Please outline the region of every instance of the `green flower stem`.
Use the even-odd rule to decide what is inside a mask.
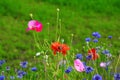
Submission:
[[[116,71],[119,63],[120,57],[120,55],[119,55],[117,63],[115,67],[115,73],[118,72]]]
[[[37,39],[34,32],[33,33],[35,43],[39,50],[40,50],[40,46],[37,41]]]
[[[59,9],[57,9],[57,20],[56,24],[57,22],[56,29],[56,41],[58,36],[58,32],[59,22]]]

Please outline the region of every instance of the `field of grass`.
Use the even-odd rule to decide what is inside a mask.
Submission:
[[[30,62],[29,68],[33,66],[31,65],[35,65],[38,67],[42,67],[37,70],[39,71],[35,73],[35,75],[32,73],[28,74],[24,80],[28,80],[28,76],[30,80],[34,80],[29,76],[31,75],[35,76],[39,74],[40,75],[36,78],[39,80],[39,78],[42,80],[45,76],[39,73],[40,71],[44,74],[42,71],[44,68],[44,66],[37,65],[37,62],[43,64],[45,64],[40,62],[41,60],[42,62],[42,56],[36,59],[34,56],[38,52],[44,51],[44,54],[46,50],[48,50],[47,55],[54,58],[53,61],[55,61],[54,55],[50,49],[50,45],[52,41],[56,41],[56,36],[57,10],[55,9],[59,8],[60,10],[61,28],[62,30],[60,35],[61,39],[65,39],[64,43],[68,44],[71,48],[68,54],[69,57],[66,58],[70,59],[70,65],[67,64],[67,67],[73,64],[72,62],[75,58],[70,56],[70,52],[74,57],[77,53],[82,53],[85,57],[88,49],[83,50],[83,47],[87,46],[86,45],[85,38],[88,37],[94,38],[91,36],[93,31],[94,32],[98,32],[102,35],[100,40],[104,43],[100,44],[102,43],[95,44],[101,46],[105,43],[105,48],[110,49],[111,54],[115,57],[117,56],[114,61],[118,59],[118,55],[120,54],[120,49],[119,51],[120,45],[120,23],[119,25],[120,17],[120,0],[68,0],[70,1],[62,0],[0,0],[0,60],[5,59],[8,64],[3,65],[5,66],[9,66],[7,65],[13,66],[17,68],[21,68],[20,67],[15,65],[19,65],[20,61],[26,61]],[[33,36],[33,31],[27,32],[26,31],[27,25],[29,20],[30,21],[31,19],[30,14],[33,14],[33,19],[40,21],[43,25],[43,29],[42,32],[36,33],[34,34],[38,35],[38,39],[40,47],[40,49],[38,49],[35,43]],[[75,80],[81,76],[82,75],[81,79],[85,77],[83,76],[88,74],[82,73],[80,76],[75,70],[70,75],[68,80]],[[54,80],[53,79],[52,73],[53,75],[55,69],[54,62],[51,64],[47,70],[48,70],[47,74],[51,74],[52,75],[47,75],[48,77],[52,76],[50,80]],[[113,36],[113,37],[111,41],[107,41],[107,39],[106,39],[109,35]],[[110,47],[106,46],[107,43],[111,43],[113,47]],[[44,47],[46,43],[44,42],[47,41],[49,45],[49,47]],[[92,76],[91,75],[96,73],[94,72],[88,76],[89,80],[90,80]],[[61,71],[59,71],[60,76],[56,76],[59,78],[62,76]],[[110,78],[106,78],[108,79],[103,79],[105,80],[109,79],[110,80],[114,80]],[[52,59],[50,59],[49,62],[52,62]],[[0,71],[3,71],[4,67],[3,70],[1,67]],[[74,73],[77,76],[73,76]],[[71,79],[72,76],[75,79]],[[116,64],[117,63],[113,63],[113,65]],[[47,23],[49,23],[49,27],[48,25]],[[87,63],[91,65],[93,64]],[[101,69],[99,69],[100,73]],[[14,74],[13,72],[10,74]],[[101,61],[100,59],[98,62]],[[60,56],[59,59],[61,59]],[[107,72],[104,73],[107,74]],[[36,80],[35,78],[33,79]],[[5,79],[8,80],[10,79]]]

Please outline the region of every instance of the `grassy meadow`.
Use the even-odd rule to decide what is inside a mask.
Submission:
[[[0,0],[0,60],[5,60],[5,64],[1,66],[0,67],[0,73],[5,75],[5,80],[10,80],[10,78],[10,76],[15,76],[15,77],[15,79],[11,79],[12,80],[20,80],[20,79],[16,77],[17,75],[15,69],[27,71],[27,75],[23,76],[22,80],[92,80],[93,75],[98,74],[100,74],[103,78],[103,80],[115,80],[113,74],[111,77],[111,72],[114,73],[120,73],[120,61],[119,63],[120,46],[120,0],[67,0],[69,1],[63,0]],[[100,38],[98,43],[94,44],[94,42],[90,42],[90,48],[94,47],[103,46],[103,48],[100,52],[104,49],[108,49],[112,55],[112,58],[108,59],[103,55],[99,53],[100,58],[98,60],[94,61],[89,61],[87,62],[86,58],[89,48],[86,43],[85,38],[89,37],[93,40],[92,33],[94,32],[98,32],[101,34],[101,38]],[[81,53],[84,57],[82,61],[86,62],[86,64],[95,68],[94,71],[89,74],[87,74],[84,72],[81,73],[74,70],[73,66],[75,58],[76,53]],[[70,49],[65,57],[64,58],[61,54],[54,56],[50,46],[52,42],[56,42],[59,35],[60,37],[60,41],[61,43],[64,38],[64,43],[68,45],[69,45]],[[31,19],[30,14],[34,15],[33,16],[33,19],[41,22],[43,26],[43,29],[40,33],[33,31],[26,32],[26,28],[28,27],[28,23]],[[108,71],[106,71],[98,65],[102,61],[110,61],[112,62],[110,66]],[[56,68],[56,66],[60,60],[66,59],[66,63],[65,67],[59,67],[59,69]],[[21,68],[19,65],[21,61],[28,61],[28,68]],[[73,70],[70,74],[65,74],[64,71],[70,66],[72,66]],[[57,24],[57,8],[61,9],[60,10],[59,15],[59,24]],[[35,66],[37,67],[37,71],[33,73],[30,69]],[[6,71],[6,66],[10,66],[10,72]],[[38,57],[35,56],[38,51],[42,54]],[[46,62],[44,56],[48,54],[48,63],[47,60]],[[109,35],[113,38],[110,40],[107,39]],[[33,32],[36,36],[36,41],[33,35]],[[92,64],[95,63],[95,65]],[[58,35],[55,34],[57,33]],[[108,45],[110,44],[111,46]]]

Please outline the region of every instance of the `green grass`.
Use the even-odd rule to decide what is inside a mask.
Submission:
[[[43,31],[39,33],[37,33],[39,37],[39,41],[41,46],[45,39],[47,39],[50,44],[52,42],[50,41],[55,41],[56,35],[56,9],[60,7],[60,17],[62,24],[62,33],[60,34],[61,38],[63,38],[67,44],[71,46],[72,49],[71,52],[74,55],[79,52],[84,53],[83,48],[81,47],[85,46],[85,38],[91,36],[92,32],[97,31],[102,35],[102,39],[100,40],[104,42],[104,43],[108,43],[105,40],[108,35],[112,35],[114,37],[113,38],[111,42],[113,46],[110,49],[113,55],[117,55],[120,53],[118,52],[120,45],[119,40],[120,42],[120,33],[119,35],[120,29],[119,30],[120,24],[119,25],[120,18],[120,0],[68,0],[70,1],[62,0],[0,0],[0,51],[0,59],[12,60],[15,64],[14,65],[19,63],[19,61],[22,61],[27,60],[32,62],[32,58],[33,58],[36,52],[40,51],[44,50],[44,52],[46,48],[43,48],[40,50],[36,47],[35,43],[33,38],[32,31],[28,32],[26,32],[27,24],[29,20],[31,20],[30,16],[28,15],[31,13],[33,14],[33,18],[42,22],[43,26]],[[48,27],[47,23],[49,22],[50,24],[50,33],[48,37]],[[71,44],[70,40],[71,42],[71,34],[74,34],[73,39]],[[74,72],[75,74],[79,76],[75,71]],[[74,57],[70,60],[73,61]],[[86,49],[85,54],[87,50],[88,49]],[[49,69],[52,70],[52,69],[53,68]],[[51,74],[51,72],[48,73]],[[15,59],[16,61],[13,60]],[[71,77],[73,76],[72,74]]]

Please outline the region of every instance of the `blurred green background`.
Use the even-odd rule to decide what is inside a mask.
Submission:
[[[109,34],[113,36],[112,44],[114,45],[112,47],[116,54],[120,47],[120,0],[0,0],[0,59],[19,59],[29,59],[30,57],[35,55],[35,53],[39,51],[39,50],[35,48],[34,43],[34,41],[31,30],[30,32],[26,32],[27,24],[29,20],[31,20],[30,16],[28,15],[31,13],[33,14],[33,18],[42,22],[43,26],[44,27],[42,32],[38,33],[39,35],[39,40],[42,41],[49,38],[50,41],[53,41],[55,39],[56,21],[56,9],[60,7],[60,17],[62,20],[62,31],[61,38],[65,39],[65,43],[69,44],[70,40],[71,34],[74,34],[73,43],[73,47],[77,48],[81,53],[82,46],[84,45],[85,39],[86,37],[90,37],[92,33],[92,32],[97,31],[102,34],[102,38],[106,38]],[[48,28],[47,23],[49,22],[50,24],[50,37],[48,37]]]

